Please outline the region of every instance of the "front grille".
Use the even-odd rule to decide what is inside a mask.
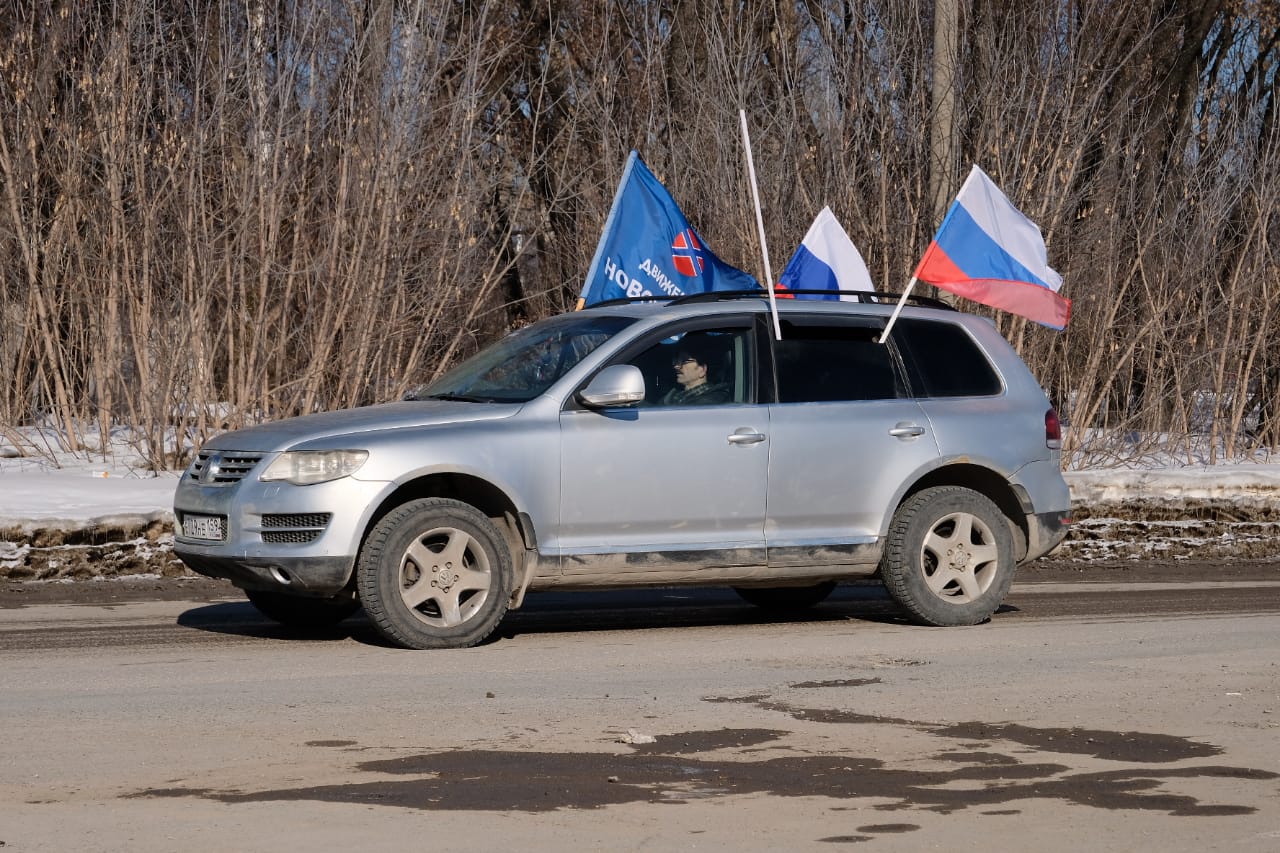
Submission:
[[[231,485],[243,479],[262,458],[264,454],[232,451],[213,451],[199,451],[189,470],[191,477],[204,485]]]
[[[263,514],[262,519],[262,528],[286,528],[290,529],[305,528],[312,528],[325,529],[332,517],[332,513],[300,513],[298,514]]]
[[[312,530],[308,531],[299,531],[263,531],[261,535],[263,543],[270,544],[307,544],[319,537],[321,531]]]
[[[295,514],[263,514],[261,536],[263,543],[272,544],[307,544],[317,539],[327,526],[332,517],[332,513],[299,513]]]

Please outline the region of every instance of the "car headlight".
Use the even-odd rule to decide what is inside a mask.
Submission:
[[[259,477],[261,481],[283,481],[296,485],[308,485],[326,482],[349,476],[357,471],[368,458],[368,452],[361,450],[337,450],[333,451],[291,451],[280,454]]]

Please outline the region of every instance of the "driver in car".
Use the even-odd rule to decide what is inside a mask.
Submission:
[[[676,372],[677,387],[671,389],[662,398],[662,406],[722,404],[731,402],[731,395],[728,388],[724,384],[711,382],[708,378],[708,364],[706,356],[692,349],[681,349],[673,361],[673,368]]]

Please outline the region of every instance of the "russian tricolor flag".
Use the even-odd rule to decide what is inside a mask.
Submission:
[[[914,274],[918,279],[984,305],[1014,313],[1051,328],[1064,329],[1070,318],[1070,301],[1058,295],[1063,280],[1048,264],[1045,243],[1037,225],[1020,212],[979,167],[974,166]]]
[[[873,286],[869,272],[859,252],[830,209],[825,206],[816,218],[780,277],[780,288],[786,290],[831,290],[831,295],[800,295],[796,298],[836,300],[857,298],[840,296],[833,291],[873,291]]]

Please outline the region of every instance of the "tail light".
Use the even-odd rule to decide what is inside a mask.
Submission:
[[[1046,446],[1051,449],[1060,450],[1062,445],[1061,425],[1059,416],[1055,408],[1051,407],[1045,412],[1045,434]]]

